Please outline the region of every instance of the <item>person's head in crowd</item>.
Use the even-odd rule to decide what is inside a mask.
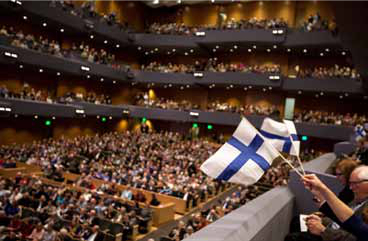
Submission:
[[[359,202],[368,198],[368,166],[358,166],[358,167],[354,169],[350,176],[349,183],[350,189],[354,192],[355,198],[356,201]]]
[[[335,172],[337,178],[343,185],[347,185],[349,182],[349,181],[351,174],[353,171],[358,165],[358,164],[356,161],[348,159],[343,159],[345,160],[342,160],[336,165]]]

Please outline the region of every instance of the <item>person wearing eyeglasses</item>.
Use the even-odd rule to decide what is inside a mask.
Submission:
[[[320,181],[316,175],[304,175],[303,180],[305,187],[313,193],[324,198],[340,222],[342,228],[355,236],[353,236],[346,234],[345,235],[340,232],[340,236],[336,235],[331,228],[322,226],[321,218],[315,215],[310,215],[307,219],[307,226],[310,231],[320,229],[319,235],[323,241],[332,240],[351,240],[362,241],[367,240],[368,234],[368,224],[363,221],[363,217],[362,215],[363,211],[368,209],[368,166],[358,166],[352,173],[349,181],[349,185],[354,194],[354,199],[348,206],[343,202],[327,187]]]

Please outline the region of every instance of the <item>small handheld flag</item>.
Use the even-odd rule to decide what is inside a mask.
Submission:
[[[216,179],[221,180],[248,185],[250,185],[258,181],[264,173],[271,165],[274,159],[278,157],[279,153],[273,146],[269,144],[247,119],[243,118],[230,140],[223,145],[218,151],[203,163],[200,169],[208,175]]]

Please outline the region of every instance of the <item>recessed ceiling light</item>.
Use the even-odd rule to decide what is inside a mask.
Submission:
[[[271,50],[269,49],[267,49],[267,52],[271,52]]]
[[[142,50],[142,47],[140,46],[137,47],[138,50]]]
[[[291,49],[289,48],[288,47],[287,52],[291,52]]]
[[[252,52],[252,49],[248,49],[248,52]]]
[[[219,47],[220,46],[216,45],[216,49],[219,49]]]
[[[60,32],[62,32],[63,34],[64,30],[63,27],[62,29],[61,27]]]
[[[94,37],[94,35],[90,35],[90,39],[93,39]]]
[[[47,23],[45,22],[41,25],[44,27],[48,26],[47,25]]]
[[[253,48],[256,49],[258,47],[255,45],[253,45]]]
[[[119,48],[121,46],[118,44],[117,43],[116,48]]]
[[[27,20],[27,16],[23,16],[23,19],[26,20]]]
[[[109,42],[106,40],[104,40],[104,44],[107,44]]]
[[[60,76],[62,74],[59,72],[57,72],[57,76]]]
[[[195,51],[192,49],[190,49],[190,52],[193,53]]]
[[[39,69],[39,72],[42,73],[43,73],[43,69]]]
[[[273,48],[276,49],[277,47],[277,45],[273,45]]]
[[[234,49],[237,49],[239,47],[236,45],[234,45]]]
[[[320,56],[324,56],[324,54],[322,53],[320,53]]]
[[[113,84],[116,84],[116,81],[114,79]]]
[[[104,80],[104,78],[101,78],[100,81],[103,82]]]
[[[341,54],[344,56],[346,55],[346,52],[344,51],[343,50]]]
[[[303,52],[306,53],[307,53],[307,49],[304,49]]]
[[[89,75],[85,76],[89,79],[91,76]]]
[[[302,91],[300,90],[299,89],[298,94],[302,94]]]
[[[329,48],[326,48],[325,51],[328,52],[330,51]]]

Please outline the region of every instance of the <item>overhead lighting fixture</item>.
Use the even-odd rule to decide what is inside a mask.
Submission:
[[[236,49],[239,47],[236,45],[234,45],[233,48]]]
[[[190,52],[193,53],[195,51],[192,49],[190,49]]]
[[[19,68],[22,69],[23,69],[24,66],[23,65],[19,65]]]
[[[22,5],[22,2],[18,0],[11,0],[9,1],[19,5]]]
[[[82,109],[76,109],[75,112],[77,114],[83,114],[86,112]]]
[[[188,54],[186,51],[185,53],[186,57]]]
[[[139,51],[143,49],[141,48],[143,47],[139,46],[137,48]]]
[[[28,19],[27,16],[23,16],[23,19],[26,20]]]
[[[324,94],[324,92],[320,92],[320,95],[323,96]]]
[[[86,66],[83,66],[82,64],[81,69],[82,71],[86,71],[86,72],[90,71],[90,67]]]
[[[248,52],[252,52],[252,49],[248,49]]]
[[[42,25],[43,27],[47,27],[47,23],[45,21]]]
[[[280,80],[280,76],[276,75],[270,75],[269,78],[271,80]]]
[[[307,53],[307,49],[303,49],[303,52],[306,53]]]
[[[40,73],[43,73],[43,69],[41,67],[39,70]]]
[[[153,0],[152,3],[153,4],[157,5],[158,3],[159,5],[159,0]]]
[[[216,52],[216,49],[213,49],[213,52]]]
[[[37,119],[38,119],[38,115],[35,115],[34,118]]]
[[[176,51],[175,47],[173,50],[172,48],[172,52],[176,52]]]
[[[116,44],[116,48],[120,48],[120,45],[118,44]]]
[[[88,75],[86,76],[88,80],[91,76],[89,75]]]
[[[249,89],[246,87],[244,87],[244,90],[247,91]]]
[[[153,50],[157,52],[157,51],[160,49],[156,48]]]
[[[107,44],[109,42],[106,40],[104,40],[104,44]]]
[[[59,72],[57,72],[56,75],[59,76],[62,74]]]
[[[215,48],[218,49],[219,49],[219,46],[217,44]]]
[[[128,109],[123,109],[122,113],[123,111],[123,115],[129,115],[130,114],[130,110]]]
[[[211,0],[212,3],[216,2],[214,1],[216,0]]]
[[[114,79],[113,84],[116,84],[116,81]]]
[[[276,49],[277,47],[277,45],[273,45],[273,48]]]
[[[324,53],[321,52],[320,55],[322,58],[324,55]]]
[[[344,56],[346,55],[346,52],[344,51],[343,50],[341,54]]]
[[[271,52],[271,50],[269,49],[267,49],[267,52]]]
[[[206,35],[204,31],[197,31],[196,33],[195,31],[195,35],[199,37],[204,37]]]
[[[258,47],[255,45],[253,45],[253,49],[256,49]]]
[[[94,39],[94,35],[90,35],[90,39]]]
[[[64,31],[63,27],[62,29],[61,27],[60,32],[63,33]]]
[[[189,114],[190,116],[195,117],[199,117],[199,113],[197,112],[193,112],[192,110]]]
[[[194,72],[193,75],[194,77],[201,78],[204,76],[202,72]]]
[[[289,48],[288,47],[287,52],[291,52],[291,49]]]
[[[0,111],[9,112],[13,111],[12,110],[11,108],[7,107],[0,107]]]
[[[180,4],[181,4],[181,0],[177,0],[177,3]]]
[[[104,78],[100,78],[100,81],[103,82],[104,80]]]
[[[350,95],[347,93],[345,93],[345,96],[348,97]]]
[[[272,90],[272,87],[270,86],[267,88],[270,90]]]
[[[8,52],[4,52],[4,56],[16,59],[18,58],[18,55],[15,53]]]
[[[146,51],[145,54],[146,55],[148,55],[150,53]]]
[[[325,51],[328,52],[330,51],[329,48],[326,48]]]
[[[303,93],[302,92],[300,89],[298,92],[299,95]]]
[[[234,50],[232,49],[228,50],[231,52],[234,52]]]

